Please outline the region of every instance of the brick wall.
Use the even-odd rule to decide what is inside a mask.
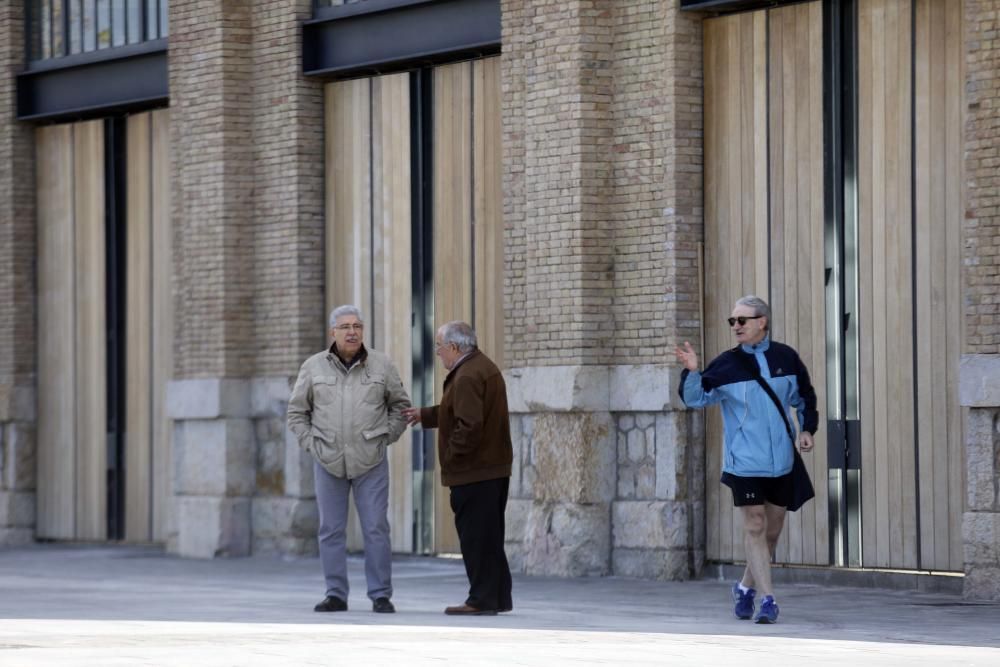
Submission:
[[[696,337],[698,324],[698,286],[697,243],[701,238],[701,16],[680,13],[674,3],[657,3],[644,0],[624,0],[615,4],[614,82],[615,94],[612,109],[614,132],[613,160],[614,168],[613,242],[615,247],[614,356],[616,363],[669,363],[675,338]]]
[[[511,0],[503,2],[504,183],[506,236],[505,285],[507,358],[510,367],[608,363],[665,363],[677,339],[696,338],[699,326],[697,249],[702,225],[701,16],[679,12],[675,4],[633,0],[614,2],[531,3]]]
[[[169,7],[170,35],[169,82],[171,94],[172,197],[177,285],[175,340],[175,373],[178,378],[219,377],[247,377],[253,374],[252,326],[254,281],[253,252],[253,61],[251,55],[251,6],[237,0],[172,0]]]
[[[34,537],[36,472],[35,388],[36,362],[35,201],[33,129],[16,120],[16,74],[23,69],[23,3],[19,0],[0,0],[0,546],[29,543]]]
[[[501,0],[503,48],[501,58],[502,118],[504,245],[504,321],[505,361],[508,368],[524,365],[524,350],[518,339],[523,328],[528,324],[525,320],[525,262],[526,252],[525,229],[526,212],[525,207],[525,99],[527,59],[532,38],[528,30],[528,10],[523,0]]]
[[[967,202],[965,220],[965,298],[966,352],[992,354],[1000,353],[1000,33],[1000,0],[966,0],[965,9],[966,51],[966,94],[967,112],[965,122]]]
[[[254,220],[255,252],[252,279],[254,283],[254,351],[256,375],[294,375],[304,358],[321,348],[325,341],[324,280],[323,86],[320,82],[305,79],[301,72],[301,21],[311,16],[311,0],[256,1],[253,13],[253,105]]]
[[[35,297],[34,150],[32,127],[16,120],[16,75],[23,66],[23,2],[16,0],[1,0],[0,5],[0,401],[6,400],[6,394],[16,385],[35,385]]]
[[[698,339],[701,328],[698,245],[703,239],[703,63],[702,26],[703,16],[673,9],[666,15],[666,63],[665,72],[668,93],[665,100],[666,115],[665,134],[666,185],[664,191],[667,204],[665,212],[665,245],[667,252],[664,290],[668,327],[664,353],[669,359],[673,347],[678,341]]]
[[[504,53],[504,90],[517,96],[518,105],[507,103],[504,110],[505,180],[506,215],[510,240],[507,255],[509,274],[506,290],[512,315],[507,333],[509,366],[596,363],[607,356],[611,319],[613,257],[611,252],[608,207],[611,185],[610,153],[612,136],[610,104],[612,99],[612,2],[579,0],[555,3],[502,2],[504,39],[513,38],[512,51]]]

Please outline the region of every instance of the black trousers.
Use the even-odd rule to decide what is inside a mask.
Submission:
[[[455,516],[455,522],[465,567],[470,584],[470,589],[466,604],[481,609],[507,610],[512,608],[512,583],[510,571],[504,548],[505,526],[505,512],[509,487],[509,477],[450,487],[450,504]]]

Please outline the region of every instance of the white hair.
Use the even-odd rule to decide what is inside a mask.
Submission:
[[[444,324],[440,329],[443,344],[454,344],[460,352],[465,353],[477,348],[477,339],[476,334],[472,326],[465,322],[461,321],[454,321]]]
[[[346,304],[337,307],[332,310],[329,316],[329,325],[332,329],[334,327],[338,318],[345,316],[355,316],[363,323],[363,319],[359,308],[353,305]]]
[[[769,328],[771,316],[771,310],[766,301],[759,297],[752,295],[747,295],[738,299],[735,304],[737,306],[746,306],[752,308],[755,316],[763,316],[767,318],[768,323],[766,328]]]

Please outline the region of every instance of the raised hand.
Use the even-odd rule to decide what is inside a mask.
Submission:
[[[690,371],[698,371],[698,356],[689,342],[685,340],[683,347],[678,345],[675,349],[676,358],[681,362],[684,367]]]

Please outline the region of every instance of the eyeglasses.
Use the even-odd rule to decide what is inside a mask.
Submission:
[[[438,351],[450,345],[450,343],[442,342],[440,343],[435,343],[435,351]]]
[[[355,323],[353,324],[349,324],[341,325],[334,327],[335,330],[344,332],[353,331],[363,331],[363,324],[359,323]]]
[[[730,327],[734,326],[737,323],[742,326],[745,325],[748,320],[758,319],[765,316],[761,315],[756,316],[747,316],[729,317],[727,321]]]

